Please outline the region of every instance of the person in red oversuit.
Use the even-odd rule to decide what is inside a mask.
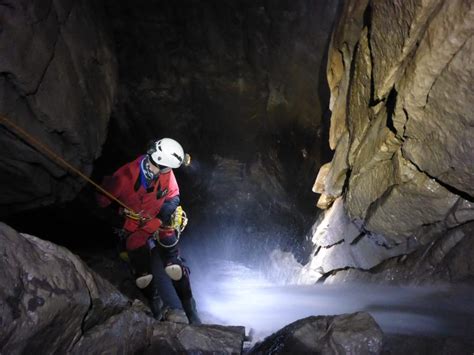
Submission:
[[[120,212],[125,218],[123,229],[126,239],[126,247],[131,264],[137,276],[137,286],[146,289],[153,315],[159,321],[162,317],[162,309],[163,303],[159,294],[159,283],[158,279],[159,263],[163,263],[166,273],[170,277],[190,324],[201,324],[197,311],[190,284],[189,269],[184,263],[179,254],[178,245],[179,237],[173,228],[169,228],[173,214],[179,205],[179,188],[172,169],[178,168],[184,163],[185,155],[182,146],[176,141],[168,137],[154,142],[146,154],[121,167],[111,176],[104,178],[103,187],[132,210],[120,208]],[[109,206],[112,201],[106,196],[102,194],[98,196],[98,202],[101,207]]]

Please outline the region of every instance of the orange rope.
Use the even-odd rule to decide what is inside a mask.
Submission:
[[[22,138],[27,142],[57,163],[59,165],[68,169],[74,173],[81,177],[109,198],[115,201],[120,205],[134,214],[140,216],[136,212],[106,190],[96,183],[86,175],[65,160],[35,138],[19,126],[14,123],[8,119],[4,116],[0,115],[0,123],[9,129]]]

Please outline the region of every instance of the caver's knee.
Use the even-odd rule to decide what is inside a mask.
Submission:
[[[184,260],[181,257],[177,256],[176,257],[166,260],[165,263],[164,268],[166,273],[170,278],[171,280],[175,281],[179,281],[184,277],[188,278],[189,272],[189,268],[184,264]]]

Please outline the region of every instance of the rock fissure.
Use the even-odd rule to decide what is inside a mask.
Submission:
[[[399,185],[400,184],[393,184],[389,186],[388,186],[382,194],[369,204],[366,210],[366,212],[364,216],[353,216],[359,218],[363,220],[362,225],[362,226],[365,230],[366,227],[366,222],[369,221],[372,216],[376,211],[377,208],[382,204],[385,198],[386,200],[395,187]]]
[[[358,236],[351,241],[350,244],[353,245],[357,244],[365,235],[366,237],[366,233],[365,232],[361,232]]]
[[[34,88],[30,91],[24,91],[12,81],[12,85],[16,87],[19,94],[27,99],[32,96],[35,96],[38,92],[51,65],[55,57],[57,45],[60,39],[61,35],[61,30],[58,25],[57,32],[53,44],[50,56],[46,62],[44,67]],[[56,20],[59,24],[59,20],[56,13],[55,11]],[[27,101],[28,105],[30,105],[29,99]],[[34,112],[34,111],[31,107],[31,111]]]
[[[421,169],[413,160],[408,158],[404,153],[402,147],[401,151],[403,158],[410,162],[419,172],[425,175],[453,194],[461,197],[466,200],[470,202],[474,202],[474,196],[469,195],[467,192],[459,190],[453,186],[448,184],[441,180],[437,177],[433,176],[427,172]]]
[[[343,237],[341,237],[342,239],[338,241],[331,244],[325,245],[320,245],[316,244],[318,249],[319,247],[321,248],[328,249],[334,246],[339,245],[345,243],[345,241]]]

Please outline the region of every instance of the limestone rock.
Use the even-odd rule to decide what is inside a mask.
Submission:
[[[320,248],[316,255],[312,258],[310,263],[305,266],[304,273],[310,269],[319,271],[322,276],[336,270],[344,269],[350,267],[365,270],[370,269],[377,265],[384,260],[389,258],[407,253],[409,250],[406,245],[401,245],[388,248],[383,244],[384,238],[380,239],[369,234],[367,235],[362,235],[360,239],[355,244],[351,245],[345,242],[326,248]]]
[[[325,212],[324,217],[321,222],[317,227],[312,237],[312,240],[317,246],[328,247],[343,241],[350,243],[361,233],[357,227],[349,220],[345,211],[342,198],[338,198],[329,210]]]
[[[91,171],[92,162],[99,156],[107,131],[107,126],[117,86],[117,78],[115,57],[100,7],[97,3],[87,0],[65,1],[34,1],[28,0],[12,1],[8,0],[1,5],[2,31],[0,35],[0,47],[3,54],[0,60],[0,110],[2,114],[31,134],[56,153],[87,174]],[[84,184],[0,125],[0,174],[5,182],[1,185],[0,194],[4,197],[0,203],[0,214],[71,199]]]
[[[331,42],[328,51],[328,59],[327,74],[328,82],[331,94],[330,103],[330,110],[332,110],[329,140],[330,147],[334,150],[340,138],[347,130],[346,121],[347,94],[349,88],[351,63],[356,45],[363,27],[363,16],[369,0],[354,0],[356,1],[345,2],[337,24],[332,35]]]
[[[210,353],[241,354],[243,343],[245,336],[245,327],[228,327],[216,325],[200,326],[192,326],[167,322],[163,322],[154,327],[151,344],[144,353],[146,354],[167,353]]]
[[[316,244],[312,271],[326,272],[336,267],[375,267],[374,263],[434,243],[439,236],[471,220],[474,177],[473,82],[473,65],[474,4],[468,1],[410,0],[402,3],[394,1],[364,1],[352,0],[345,3],[330,44],[328,63],[328,80],[331,93],[331,116],[330,146],[337,149],[324,182],[324,195],[319,206],[327,208],[330,202],[327,197],[342,195],[347,213],[365,233],[356,243],[349,244],[342,242],[327,249]],[[348,177],[342,186],[340,174],[331,174],[339,157],[344,157],[345,166],[336,170]],[[387,254],[375,252],[370,238],[376,243],[387,246]],[[344,135],[348,135],[348,142],[342,145]]]
[[[383,344],[383,334],[381,329],[372,317],[367,313],[362,313],[346,314],[335,316],[313,316],[299,320],[287,326],[270,336],[250,350],[249,354],[283,354],[306,353],[329,354],[377,354],[381,353]]]
[[[446,221],[448,227],[454,227],[465,223],[474,220],[474,203],[461,198],[460,198],[455,207],[451,212]]]
[[[16,353],[45,351],[52,352],[64,352],[72,348],[73,344],[81,338],[83,332],[126,308],[128,300],[110,284],[95,274],[76,256],[66,249],[32,236],[20,234],[0,222],[1,256],[0,263],[1,285],[0,297],[1,311],[0,344],[4,353]]]
[[[325,163],[319,170],[317,177],[313,186],[312,191],[315,193],[323,194],[325,191],[325,181],[331,165],[330,163]]]
[[[331,208],[324,212],[324,216],[320,221],[315,224],[312,241],[314,245],[314,252],[312,257],[309,262],[305,265],[301,271],[301,279],[308,283],[312,283],[331,272],[337,270],[344,269],[349,267],[367,270],[372,268],[384,260],[388,258],[410,252],[412,247],[407,243],[397,243],[390,239],[383,236],[368,232],[362,229],[354,222],[349,219],[345,209],[342,197],[339,197],[334,203]]]
[[[327,209],[331,206],[335,199],[333,196],[322,194],[318,200],[317,205],[317,207],[324,210]]]
[[[147,315],[137,306],[132,307],[112,316],[102,323],[85,332],[79,340],[74,346],[71,352],[73,354],[92,354],[96,353],[127,354],[134,353],[144,350],[148,344],[153,334],[153,328],[156,323],[154,319]]]
[[[433,224],[437,222],[442,221],[447,217],[451,209],[457,201],[458,197],[436,182],[417,170],[415,166],[398,154],[396,161],[399,181],[393,186],[379,199],[371,205],[366,222],[366,226],[368,230],[391,237],[395,241],[402,242],[412,235],[423,225]]]
[[[474,96],[473,92],[474,72],[473,58],[474,46],[473,36],[474,32],[474,3],[461,1],[444,2],[438,15],[430,24],[422,40],[413,61],[407,71],[406,77],[400,91],[403,100],[401,104],[406,113],[404,153],[420,170],[461,192],[474,196],[474,158],[472,153],[474,149]]]
[[[138,300],[132,302],[108,282],[89,269],[80,259],[65,248],[29,235],[20,234],[1,222],[0,224],[0,353],[11,354],[36,353],[69,353],[74,354],[97,353],[119,353],[124,354],[140,352],[153,353],[157,351],[204,352],[213,353],[221,351],[228,353],[241,353],[245,334],[244,327],[229,327],[214,325],[191,326],[186,324],[167,322],[157,322],[150,316],[146,306]]]
[[[337,144],[337,148],[331,163],[329,171],[325,180],[324,192],[331,196],[337,197],[341,195],[345,184],[349,167],[347,159],[349,148],[349,135],[346,131],[341,137]]]
[[[381,111],[376,118],[371,123],[363,137],[363,144],[356,150],[352,170],[349,181],[345,204],[350,216],[354,218],[364,219],[370,206],[386,192],[389,187],[395,184],[396,179],[396,175],[392,160],[395,153],[400,147],[400,143],[386,126],[386,120],[385,111]]]
[[[370,44],[372,51],[373,61],[374,99],[381,99],[387,96],[394,83],[399,79],[406,65],[407,59],[412,53],[432,16],[436,14],[440,9],[440,5],[444,2],[441,0],[409,0],[402,3],[390,1],[377,1],[371,2],[370,14]]]
[[[369,271],[357,270],[343,270],[327,278],[324,282],[329,284],[350,281],[403,284],[408,282],[413,284],[454,283],[469,283],[474,277],[474,240],[473,236],[474,230],[474,223],[470,222],[446,232],[442,231],[431,243],[420,248],[411,254],[387,260]]]
[[[361,142],[365,140],[365,132],[368,127],[370,122],[373,118],[371,108],[370,110],[372,85],[371,82],[372,68],[370,48],[369,49],[368,29],[364,28],[361,33],[361,37],[358,43],[352,65],[353,67],[353,72],[349,89],[349,102],[347,114],[351,119],[348,123],[348,128],[350,135],[348,162],[352,165],[354,151],[356,151]]]

